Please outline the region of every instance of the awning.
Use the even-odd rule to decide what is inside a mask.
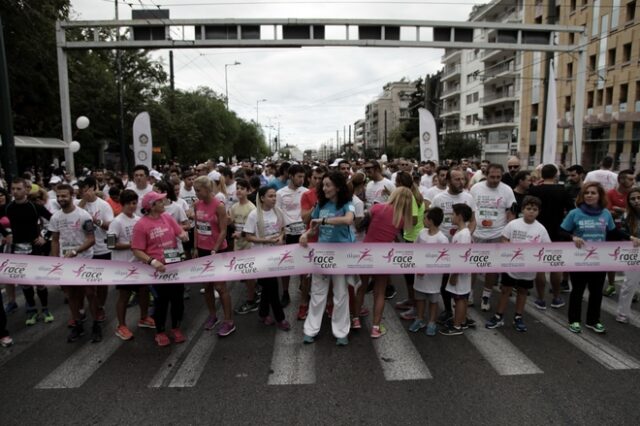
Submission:
[[[54,149],[68,149],[69,144],[62,140],[55,138],[38,137],[22,136],[14,136],[15,144],[16,148],[31,148]],[[0,136],[0,147],[2,144],[2,140]]]

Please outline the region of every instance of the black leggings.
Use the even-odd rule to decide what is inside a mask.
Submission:
[[[570,272],[570,276],[572,285],[572,290],[570,296],[568,315],[569,323],[581,322],[581,315],[582,301],[585,288],[589,288],[589,294],[586,324],[594,325],[600,321],[600,312],[602,299],[603,287],[606,276],[606,272]]]
[[[35,294],[36,290],[39,298],[42,308],[48,308],[48,291],[46,287],[42,287],[38,286],[34,292],[34,286],[23,286],[22,288],[26,303],[27,307],[27,311],[35,311],[36,309]]]
[[[0,291],[0,339],[9,335],[9,333],[6,328],[7,323],[7,319],[6,314],[4,308],[4,303],[3,301],[2,294]]]
[[[165,331],[165,325],[167,317],[168,305],[171,304],[171,320],[172,328],[178,328],[183,318],[184,310],[184,301],[183,297],[184,291],[184,284],[163,284],[152,286],[157,296],[154,302],[154,318],[156,325],[156,332],[160,333]]]
[[[262,278],[257,280],[257,283],[262,286],[262,293],[259,308],[259,316],[263,318],[267,317],[269,313],[269,309],[271,306],[275,320],[278,322],[284,321],[285,317],[279,298],[279,289],[277,277],[271,277],[269,278]]]
[[[452,313],[452,296],[450,292],[446,291],[446,287],[449,279],[449,274],[443,274],[440,291],[442,298],[444,306],[446,312]]]

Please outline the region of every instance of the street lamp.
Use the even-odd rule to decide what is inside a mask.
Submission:
[[[225,101],[227,111],[228,109],[228,99],[229,101],[228,94],[227,73],[227,68],[230,66],[234,66],[242,64],[236,60],[234,63],[229,64],[225,64]]]
[[[261,102],[265,102],[268,100],[266,99],[260,99],[256,101],[256,126],[259,126],[259,103]]]

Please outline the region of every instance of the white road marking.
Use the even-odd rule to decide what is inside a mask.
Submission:
[[[606,312],[611,315],[615,317],[617,316],[617,303],[614,299],[608,298],[603,296],[601,306],[601,310]],[[637,311],[632,309],[631,314],[628,319],[630,325],[640,328],[640,316]],[[586,303],[588,300],[589,293],[586,289],[583,299]]]
[[[517,375],[542,374],[543,372],[535,363],[525,356],[523,352],[514,345],[508,341],[506,337],[495,330],[486,329],[484,326],[486,319],[473,309],[468,309],[467,314],[470,318],[476,321],[476,329],[472,330],[466,330],[464,334],[467,338],[500,375]]]

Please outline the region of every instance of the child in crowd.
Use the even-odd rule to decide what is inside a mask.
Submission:
[[[414,285],[416,309],[416,318],[409,328],[410,331],[416,332],[425,327],[427,336],[435,336],[437,330],[436,321],[438,307],[438,303],[440,299],[440,290],[443,274],[416,274]],[[438,207],[435,207],[428,210],[424,218],[424,229],[421,230],[415,242],[417,244],[441,244],[445,245],[449,243],[448,238],[440,231],[439,227],[443,220],[444,215],[443,210]],[[429,319],[428,323],[424,320],[425,314],[426,300],[429,300]]]
[[[485,327],[491,329],[504,325],[503,318],[513,287],[517,288],[517,293],[513,325],[518,332],[526,332],[527,328],[522,318],[528,291],[533,288],[536,272],[510,272],[502,274],[502,290],[495,315],[486,322]],[[505,227],[502,233],[502,243],[550,243],[551,241],[546,228],[536,220],[541,207],[541,201],[538,197],[527,196],[523,199],[521,209],[522,217],[509,222]]]

